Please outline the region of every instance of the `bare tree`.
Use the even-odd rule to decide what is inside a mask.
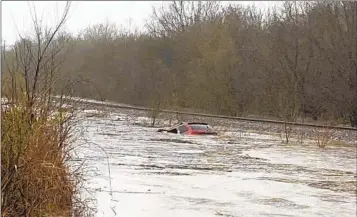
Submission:
[[[147,22],[147,32],[133,32],[117,29],[113,24],[107,23],[86,28],[78,37],[72,37],[72,51],[67,55],[68,63],[62,69],[66,74],[62,83],[80,79],[90,81],[91,85],[79,82],[73,89],[75,94],[85,97],[105,98],[131,104],[156,107],[158,100],[161,108],[189,109],[231,115],[267,116],[286,121],[295,121],[303,116],[306,121],[327,121],[334,120],[339,123],[346,123],[349,115],[352,123],[354,115],[356,96],[355,8],[354,3],[340,2],[286,2],[282,10],[274,9],[265,15],[256,8],[230,5],[222,8],[218,2],[173,1],[167,8],[153,9],[152,19]],[[26,62],[26,58],[21,59]]]
[[[152,21],[146,25],[146,26],[150,33],[159,36],[170,36],[170,35],[185,31],[189,26],[202,22],[214,19],[219,11],[219,4],[215,1],[173,1],[167,8],[161,7],[158,11],[153,7]]]

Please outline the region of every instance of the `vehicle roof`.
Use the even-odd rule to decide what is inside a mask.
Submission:
[[[197,124],[198,125],[209,125],[209,124],[202,122],[182,122],[178,125],[186,124],[191,125]]]
[[[187,124],[191,125],[195,124],[200,125],[209,125],[209,124],[201,122],[190,122]]]

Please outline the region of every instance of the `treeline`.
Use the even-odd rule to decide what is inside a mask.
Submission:
[[[58,70],[62,73],[58,78],[58,90],[70,90],[76,96],[111,100],[129,104],[171,109],[189,109],[219,114],[242,116],[250,115],[272,117],[282,120],[293,121],[305,116],[316,119],[338,123],[350,123],[353,127],[357,125],[357,2],[322,1],[318,2],[285,2],[281,8],[272,8],[267,12],[262,12],[255,7],[235,5],[223,6],[218,2],[210,1],[174,1],[167,7],[154,10],[144,31],[128,31],[107,23],[88,27],[77,36],[62,32],[53,42],[61,45],[65,48],[61,54],[64,62]],[[16,58],[13,49],[31,45],[31,39],[24,39],[6,51],[7,63]]]

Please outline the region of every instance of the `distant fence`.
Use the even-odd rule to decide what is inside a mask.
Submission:
[[[73,98],[65,97],[63,101],[80,103],[83,104],[108,107],[114,108],[127,109],[146,111],[155,111],[163,113],[174,114],[189,115],[194,116],[209,117],[223,119],[235,120],[255,122],[266,123],[279,124],[283,124],[294,126],[302,126],[319,128],[334,129],[344,130],[357,131],[357,128],[344,126],[340,126],[320,125],[308,123],[294,122],[288,122],[275,120],[263,119],[240,117],[231,116],[217,115],[201,113],[197,113],[180,111],[161,109],[155,109],[144,107],[127,105],[118,103],[106,102],[93,100],[89,100],[72,97]],[[53,98],[59,99],[58,95]]]

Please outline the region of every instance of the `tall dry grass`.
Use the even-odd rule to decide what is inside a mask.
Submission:
[[[70,169],[70,165],[72,145],[71,130],[71,120],[73,117],[73,111],[66,109],[59,109],[49,102],[39,101],[35,102],[31,108],[27,106],[26,100],[14,102],[6,107],[2,106],[1,113],[1,127],[2,131],[1,152],[1,192],[2,196],[1,206],[2,216],[85,216],[90,215],[86,205],[80,196],[80,186],[82,179],[81,172]]]
[[[54,29],[41,26],[35,14],[33,17],[34,33],[33,37],[24,38],[20,36],[21,40],[11,48],[10,54],[3,49],[2,62],[2,75],[1,97],[7,99],[7,105],[1,104],[1,212],[4,217],[16,216],[37,217],[64,216],[88,216],[92,213],[81,194],[83,177],[82,168],[75,168],[71,162],[71,152],[73,147],[72,128],[75,108],[68,109],[59,99],[55,104],[51,97],[55,90],[56,82],[60,75],[59,67],[63,61],[58,58],[59,53],[63,53],[67,44],[54,42],[65,21],[70,7],[70,2],[67,2],[61,19]]]

